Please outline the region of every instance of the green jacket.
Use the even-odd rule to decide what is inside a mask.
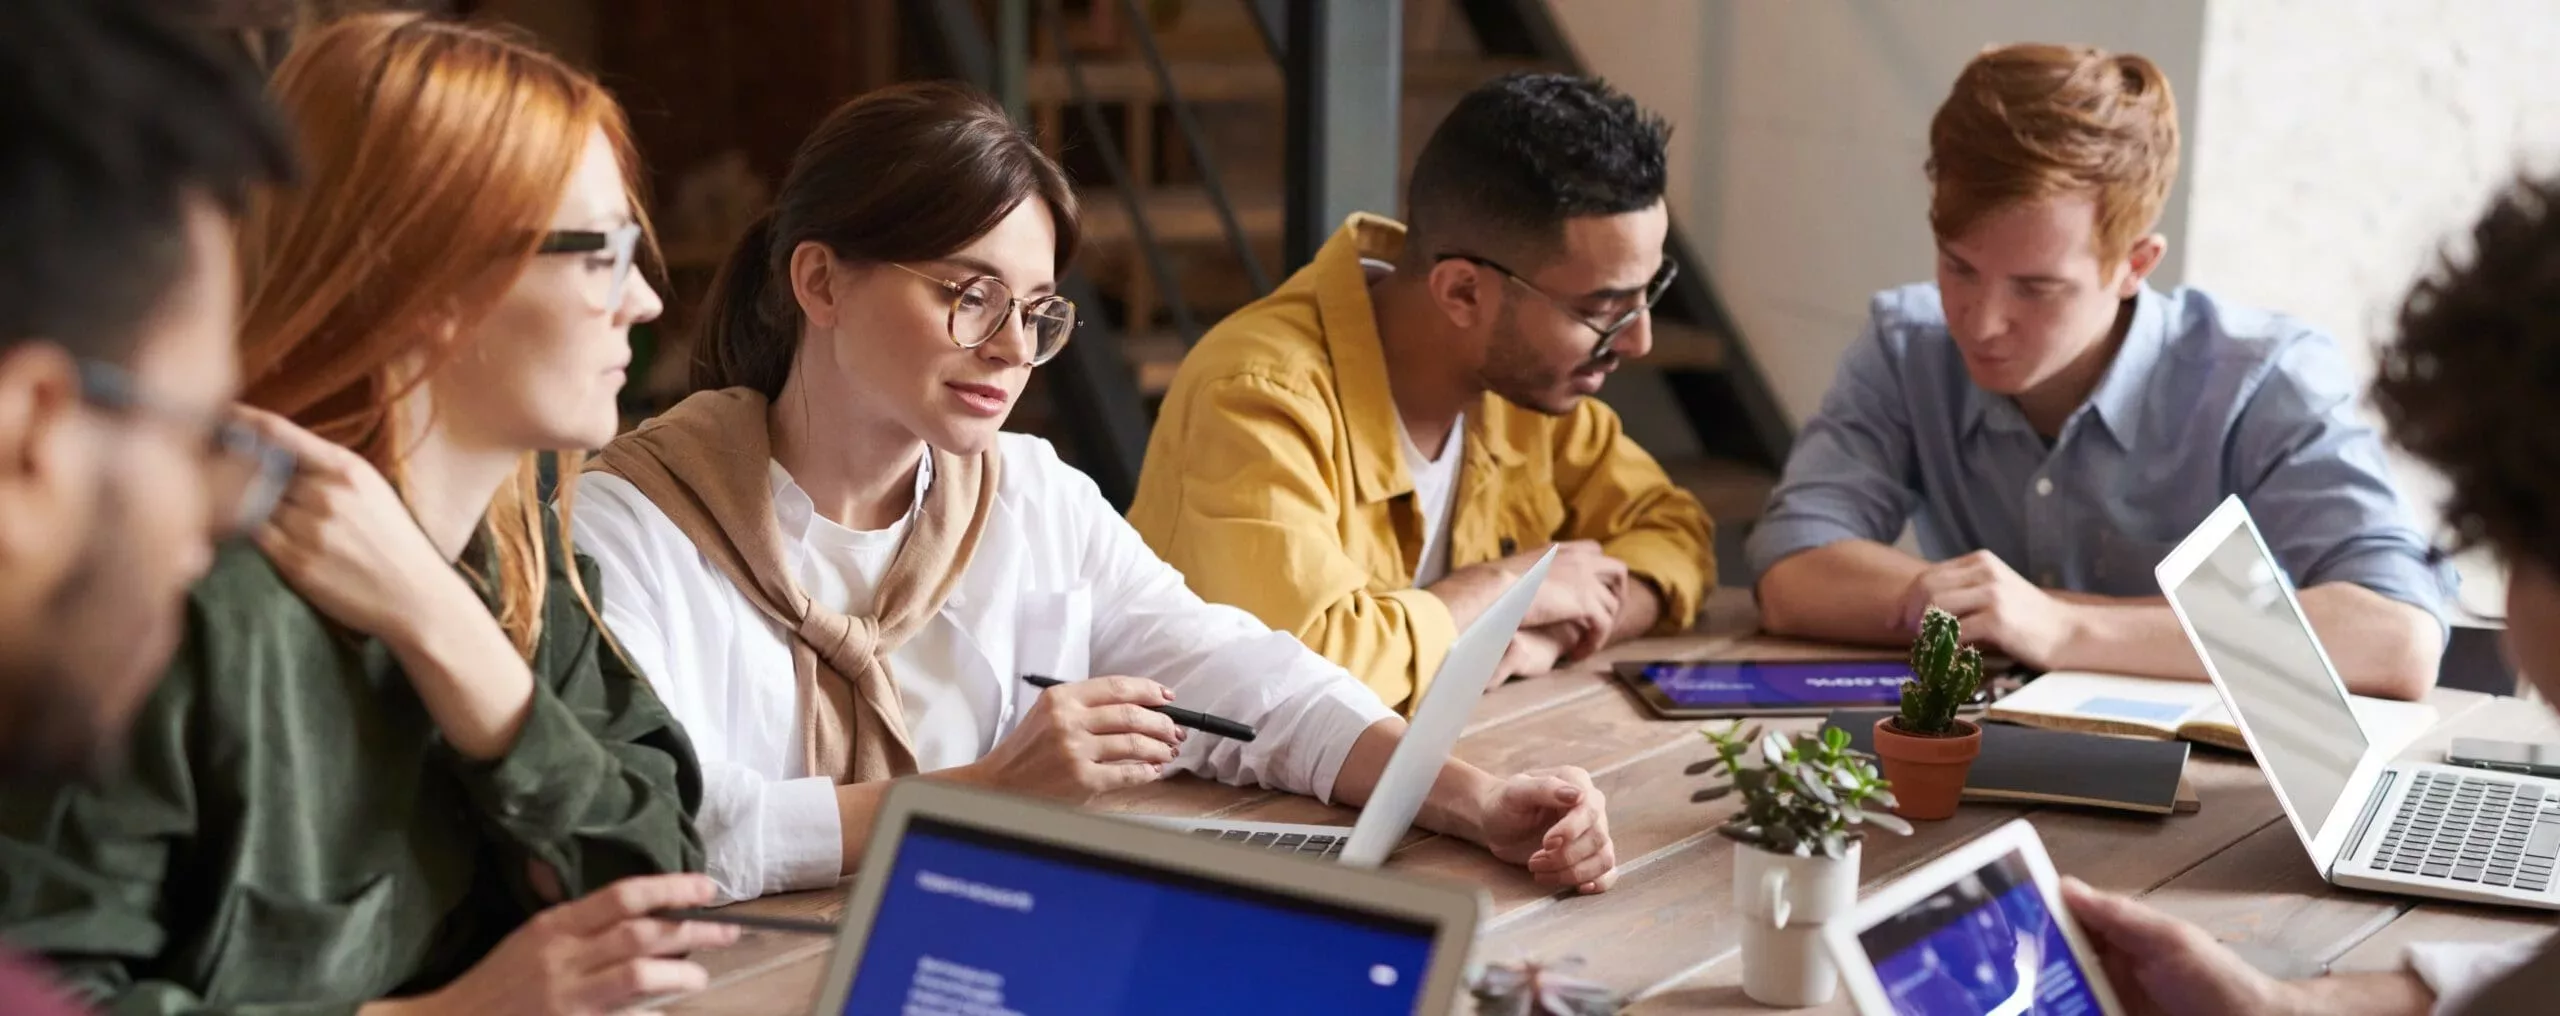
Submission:
[[[386,646],[338,629],[292,591],[263,556],[246,545],[226,548],[189,600],[186,636],[165,679],[142,708],[113,776],[78,787],[0,795],[0,939],[52,962],[65,980],[109,1013],[345,1013],[368,1001],[432,990],[461,974],[544,904],[529,886],[528,861],[549,863],[573,897],[624,876],[701,869],[705,857],[690,818],[701,797],[701,774],[687,738],[642,679],[621,660],[568,588],[556,542],[531,713],[507,756],[479,765],[453,754]],[[576,558],[588,591],[599,589],[592,561]]]

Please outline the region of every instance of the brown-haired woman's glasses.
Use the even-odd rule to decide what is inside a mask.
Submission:
[[[894,266],[944,289],[951,297],[947,321],[948,336],[962,349],[975,349],[1000,333],[1008,317],[1018,318],[1032,343],[1031,366],[1043,364],[1061,352],[1077,322],[1075,304],[1056,294],[1025,300],[1016,298],[1004,282],[992,276],[978,276],[956,281],[939,278],[903,264]]]

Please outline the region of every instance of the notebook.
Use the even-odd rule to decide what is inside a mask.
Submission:
[[[2193,812],[2200,808],[2200,799],[2182,777],[2191,746],[2177,740],[2142,740],[1987,724],[1983,729],[1981,754],[1971,767],[1963,797],[1966,801],[2055,804],[2156,814]],[[1824,724],[1849,732],[1853,749],[1873,754],[1872,729],[1876,721],[1893,713],[1881,710],[1842,710],[1831,713]]]
[[[2181,739],[2241,753],[2249,752],[2242,734],[2212,684],[2093,672],[2057,671],[2044,674],[1994,703],[1985,713],[1986,719],[2030,727],[2161,740]],[[2437,714],[2430,705],[2351,695],[2351,706],[2363,726],[2394,751],[2436,724]]]

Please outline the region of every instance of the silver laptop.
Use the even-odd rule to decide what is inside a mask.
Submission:
[[[900,781],[884,803],[847,903],[837,944],[814,1011],[823,1014],[903,1013],[930,1016],[1013,1013],[1434,1014],[1452,1012],[1474,933],[1486,906],[1475,886],[1244,853],[1149,826],[932,781]]]
[[[1546,576],[1555,552],[1551,548],[1453,642],[1356,823],[1352,827],[1129,815],[1138,821],[1168,826],[1227,843],[1368,867],[1381,865],[1409,829],[1503,657],[1514,634]]]
[[[2156,568],[2158,580],[2290,821],[2325,879],[2337,885],[2476,902],[2560,909],[2552,875],[2560,853],[2560,781],[2423,763],[2394,762],[2377,742],[2390,737],[2361,724],[2342,681],[2300,609],[2290,582],[2236,496],[2225,501]]]

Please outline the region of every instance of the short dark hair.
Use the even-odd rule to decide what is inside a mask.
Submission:
[[[1640,211],[1661,200],[1666,187],[1668,123],[1598,78],[1559,74],[1513,73],[1482,85],[1465,95],[1431,135],[1420,152],[1407,187],[1408,263],[1422,263],[1458,247],[1489,256],[1503,253],[1535,264],[1560,242],[1566,219]]]
[[[2442,511],[2459,546],[2480,545],[2560,575],[2560,436],[2560,416],[2552,406],[2560,387],[2560,177],[2519,181],[2495,200],[2473,229],[2467,263],[2448,255],[2412,289],[2398,317],[2398,337],[2382,358],[2373,397],[2394,441],[2447,476],[2451,491]]]
[[[0,3],[0,155],[0,352],[34,339],[56,343],[81,356],[121,362],[131,355],[137,327],[161,306],[166,293],[189,264],[182,214],[189,194],[203,194],[237,216],[255,184],[284,181],[292,174],[288,137],[243,60],[219,56],[206,39],[162,16],[167,5],[137,0],[8,0]]]
[[[985,94],[954,82],[923,82],[891,86],[849,100],[821,122],[797,151],[772,208],[740,238],[713,283],[704,347],[692,366],[695,391],[741,386],[778,398],[799,349],[801,315],[787,279],[787,263],[799,243],[817,241],[846,261],[876,263],[927,261],[947,257],[985,235],[1023,202],[1036,198],[1047,204],[1056,231],[1056,265],[1063,272],[1079,246],[1080,214],[1074,190],[1063,170]]]

